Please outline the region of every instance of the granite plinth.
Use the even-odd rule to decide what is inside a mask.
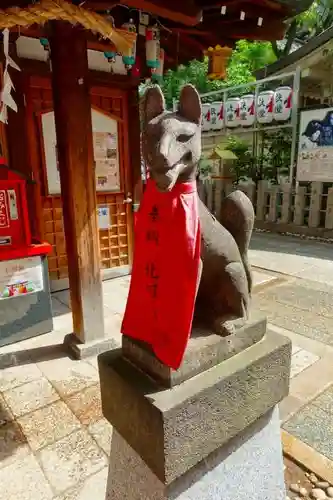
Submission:
[[[137,366],[165,387],[172,387],[202,372],[211,368],[237,354],[243,350],[260,341],[264,336],[266,332],[267,322],[266,317],[261,319],[234,322],[236,332],[225,337],[214,334],[206,330],[194,329],[189,341],[181,366],[178,370],[173,370],[166,366],[157,359],[148,345],[125,336],[122,337],[122,353],[124,357]]]
[[[156,477],[165,485],[170,484],[244,431],[252,424],[265,414],[288,394],[291,357],[291,340],[269,331],[259,342],[205,371],[171,388],[164,388],[140,369],[124,358],[121,349],[99,355],[99,365],[103,413],[119,434],[142,459]]]
[[[109,475],[106,496],[106,500],[249,500],[285,500],[286,496],[284,478],[278,409],[275,407],[262,416],[246,429],[195,466],[182,476],[167,486],[156,476],[141,458],[115,430],[113,434],[111,444]]]

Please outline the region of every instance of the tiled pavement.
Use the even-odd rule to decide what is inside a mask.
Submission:
[[[71,315],[66,291],[53,296],[55,332],[0,349],[0,355],[7,353],[8,368],[0,370],[0,500],[104,500],[106,484],[108,456],[112,429],[102,416],[96,358],[85,361],[71,361],[62,349],[63,336],[71,331]],[[333,460],[333,327],[333,314],[331,308],[333,296],[333,274],[329,273],[332,263],[321,246],[293,240],[255,234],[251,258],[253,263],[268,270],[255,273],[256,292],[253,310],[262,310],[268,314],[271,329],[289,336],[293,343],[291,394],[281,403],[280,410],[284,428]],[[128,288],[129,278],[122,278],[104,283],[104,306],[107,331],[119,341],[119,328]],[[298,275],[312,266],[312,280],[299,280]],[[288,262],[296,253],[299,257],[291,267]],[[325,260],[328,267],[325,283]],[[282,278],[277,272],[288,274]]]

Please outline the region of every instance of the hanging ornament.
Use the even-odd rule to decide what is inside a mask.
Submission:
[[[164,64],[165,52],[163,48],[160,48],[159,55],[159,65],[155,72],[152,76],[152,80],[156,81],[159,83],[163,80],[164,68]]]
[[[104,52],[104,56],[105,56],[109,63],[115,63],[116,61],[116,59],[117,53],[115,49],[114,50],[106,51]]]
[[[49,51],[50,49],[49,42],[47,38],[40,38],[40,42],[45,51]]]
[[[232,52],[232,49],[226,46],[224,47],[217,45],[215,48],[209,47],[205,54],[208,58],[208,78],[213,79],[225,79],[226,75],[226,68],[227,62]]]
[[[155,73],[159,65],[160,41],[160,32],[158,26],[148,27],[146,30],[146,62],[151,71],[151,73]]]
[[[10,67],[16,70],[20,71],[20,68],[10,56],[9,53],[9,30],[6,28],[3,32],[3,48],[5,59],[5,68],[3,76],[3,84],[0,95],[0,120],[3,124],[8,122],[8,117],[7,108],[9,108],[16,112],[18,111],[17,106],[11,94],[11,93],[14,88],[14,86],[8,71]]]
[[[136,58],[136,60],[134,65],[132,68],[131,73],[133,77],[139,78],[141,75],[141,61],[138,55]]]
[[[115,23],[114,18],[111,14],[110,11],[107,11],[106,14],[105,19],[111,24],[114,29],[115,27]]]
[[[136,58],[136,38],[133,43],[132,47],[127,54],[123,54],[122,58],[125,66],[128,70],[132,68],[134,66]],[[137,31],[133,19],[130,19],[128,23],[124,23],[121,28],[126,31],[130,32],[131,33],[136,33]]]

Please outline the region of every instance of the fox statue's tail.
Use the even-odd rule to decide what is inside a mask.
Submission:
[[[249,292],[251,295],[252,287],[252,276],[251,269],[248,258],[248,250],[252,232],[253,231],[255,216],[253,206],[251,201],[241,190],[236,190],[223,199],[221,206],[220,217],[220,222],[231,234],[236,242],[239,249],[244,266],[248,281]]]

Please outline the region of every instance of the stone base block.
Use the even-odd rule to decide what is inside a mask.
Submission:
[[[286,496],[284,481],[279,419],[277,406],[257,420],[225,445],[219,448],[186,473],[168,485],[159,479],[126,441],[115,431],[112,438],[110,460],[109,475],[107,487],[106,500],[264,500],[285,500]],[[183,460],[187,461],[184,455]]]
[[[83,343],[77,338],[75,334],[67,334],[64,339],[64,347],[74,359],[84,359],[88,357],[96,356],[100,354],[114,349],[120,346],[115,339],[108,337],[94,340],[94,341]]]
[[[99,355],[99,365],[103,413],[119,434],[140,457],[158,480],[166,486],[171,484],[194,468],[212,454],[224,448],[234,437],[244,441],[243,434],[248,428],[269,411],[288,394],[291,356],[291,340],[269,331],[259,342],[203,372],[171,388],[164,388],[155,380],[123,356],[121,349]],[[130,468],[125,466],[127,478],[132,472]],[[143,496],[139,498],[160,498],[152,496]],[[239,470],[244,467],[245,463],[239,463]],[[124,496],[130,500],[138,497]],[[258,500],[256,496],[247,498]]]
[[[182,363],[178,370],[173,370],[164,365],[155,357],[148,345],[124,336],[122,338],[122,355],[165,387],[172,387],[202,372],[211,368],[228,359],[258,342],[263,338],[266,332],[267,322],[267,318],[259,318],[261,319],[241,320],[234,322],[235,328],[235,333],[224,337],[205,330],[194,329],[188,343]]]

